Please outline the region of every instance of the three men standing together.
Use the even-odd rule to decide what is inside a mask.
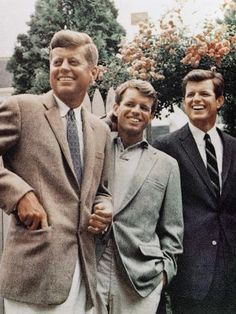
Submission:
[[[44,95],[20,95],[11,97],[0,106],[0,150],[3,160],[0,170],[0,207],[8,214],[13,214],[1,262],[0,277],[0,293],[5,299],[6,314],[34,314],[42,313],[55,314],[90,313],[94,310],[96,314],[143,313],[155,314],[163,287],[170,283],[177,271],[177,258],[182,252],[182,240],[183,228],[181,190],[182,188],[185,230],[184,235],[184,254],[178,258],[178,274],[171,287],[174,314],[205,314],[235,313],[236,273],[235,251],[236,233],[236,200],[234,191],[236,182],[236,140],[215,128],[217,112],[224,103],[222,75],[210,71],[198,70],[190,72],[183,80],[185,110],[191,122],[180,130],[154,143],[158,150],[149,145],[142,134],[154,115],[156,99],[156,92],[149,83],[137,80],[128,81],[117,89],[113,113],[115,117],[118,132],[110,143],[110,132],[104,123],[86,111],[82,106],[88,87],[96,79],[98,52],[89,35],[66,30],[57,32],[53,37],[50,46],[50,83],[53,90]],[[95,242],[98,262],[96,267]],[[112,202],[109,188],[114,196]]]

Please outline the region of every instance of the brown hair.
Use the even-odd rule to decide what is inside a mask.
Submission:
[[[224,80],[222,75],[214,70],[210,70],[196,69],[191,71],[184,77],[184,78],[182,82],[182,88],[183,94],[185,97],[186,90],[186,86],[188,82],[200,82],[206,80],[212,80],[214,87],[214,91],[216,98],[221,97],[224,93]]]
[[[125,82],[118,86],[115,92],[115,102],[119,105],[122,99],[123,95],[127,89],[132,88],[136,89],[145,97],[147,97],[153,99],[152,113],[154,113],[156,108],[157,98],[157,93],[154,88],[149,82],[141,80],[137,80],[133,79]]]
[[[85,56],[87,60],[91,66],[96,66],[98,61],[98,51],[96,46],[90,36],[85,33],[75,31],[67,30],[61,30],[57,32],[56,32],[52,38],[50,44],[50,52],[55,48],[61,47],[62,48],[75,47],[79,47],[84,46],[86,49],[86,54]]]

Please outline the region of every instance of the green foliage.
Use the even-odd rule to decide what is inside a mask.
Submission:
[[[120,50],[121,59],[123,62],[123,70],[127,69],[129,73],[130,78],[137,78],[150,81],[159,94],[159,103],[156,113],[157,117],[163,108],[167,108],[171,113],[174,104],[182,105],[182,92],[181,83],[184,76],[191,70],[196,68],[209,69],[213,67],[223,75],[225,79],[225,105],[221,112],[227,130],[231,135],[236,136],[236,73],[236,0],[228,0],[223,8],[225,15],[224,20],[212,22],[206,21],[202,32],[194,36],[190,35],[181,23],[181,10],[176,10],[177,18],[175,22],[166,15],[161,18],[158,32],[152,23],[142,23],[140,24],[138,33],[131,42],[122,42]],[[108,67],[104,77],[111,85],[117,85],[117,76],[110,75],[117,72],[114,67]],[[118,67],[121,72],[122,65]],[[173,18],[173,11],[171,15]]]
[[[225,129],[228,133],[235,137],[236,137],[236,87],[235,89],[236,83],[236,42],[233,50],[231,50],[227,57],[223,59],[221,67],[221,72],[225,79],[225,89],[226,93],[225,98],[225,103],[222,109],[222,116],[226,126]],[[236,1],[234,1],[234,7],[230,10],[226,10],[225,17],[225,23],[229,26],[228,31],[229,35],[236,37]]]
[[[118,44],[125,33],[124,29],[118,23],[116,20],[118,14],[113,2],[109,0],[37,0],[34,15],[32,15],[29,24],[29,30],[27,34],[20,34],[17,38],[17,43],[13,55],[9,61],[8,66],[8,70],[13,73],[13,86],[15,89],[15,93],[41,93],[49,90],[48,77],[49,68],[48,55],[48,48],[50,40],[55,32],[62,29],[70,29],[88,33],[93,39],[98,48],[100,56],[100,63],[105,64],[109,63],[109,60],[117,51]]]
[[[110,87],[113,87],[114,89],[119,85],[127,80],[131,79],[131,77],[128,72],[126,67],[123,63],[121,59],[116,56],[112,56],[108,61],[101,69],[100,76],[99,74],[96,86],[96,88],[97,86],[104,100]]]

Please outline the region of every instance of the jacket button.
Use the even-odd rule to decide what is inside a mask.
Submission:
[[[213,246],[216,246],[217,245],[217,241],[213,240],[212,243]]]

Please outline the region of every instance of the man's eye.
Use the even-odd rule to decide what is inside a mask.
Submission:
[[[60,61],[62,60],[55,60],[53,63],[54,66],[60,66],[62,62]]]
[[[150,112],[152,110],[150,108],[145,106],[141,106],[141,110],[146,112]]]
[[[131,103],[129,103],[124,104],[128,107],[133,107],[135,105]]]
[[[185,96],[188,97],[193,97],[195,95],[193,93],[189,93]]]
[[[76,60],[71,60],[70,63],[70,65],[75,66],[79,65],[79,62]]]

